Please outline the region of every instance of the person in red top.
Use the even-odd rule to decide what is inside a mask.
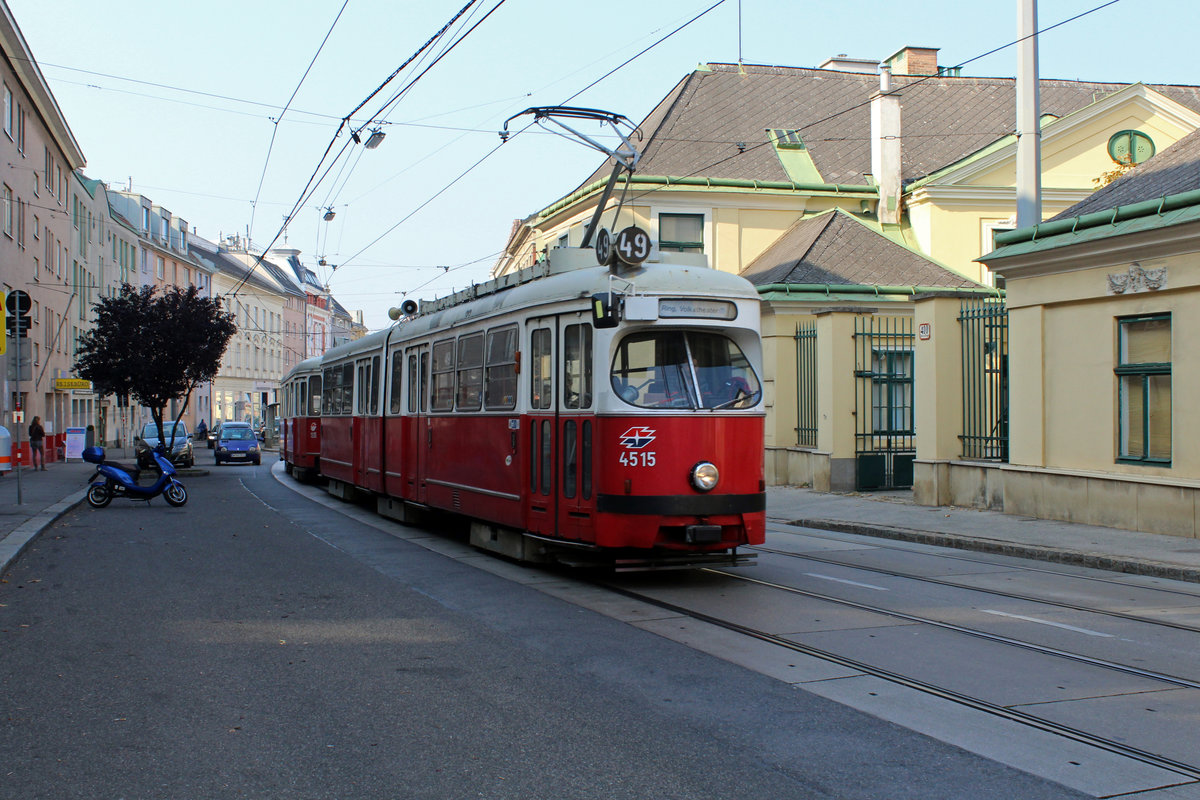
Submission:
[[[29,427],[29,437],[32,463],[35,470],[39,469],[39,462],[41,470],[45,471],[44,441],[45,433],[39,416],[34,416]]]

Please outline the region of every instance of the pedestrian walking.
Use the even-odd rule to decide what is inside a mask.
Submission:
[[[46,470],[45,463],[44,444],[45,432],[40,420],[40,416],[34,416],[29,426],[28,430],[31,454],[31,461],[35,470],[39,469],[39,464],[42,471]]]

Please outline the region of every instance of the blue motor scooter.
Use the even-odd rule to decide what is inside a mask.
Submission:
[[[183,506],[187,501],[187,490],[175,477],[176,470],[171,462],[164,456],[165,451],[161,446],[153,451],[152,455],[161,473],[157,481],[151,485],[141,486],[136,482],[140,471],[137,467],[106,460],[103,448],[95,446],[83,449],[83,460],[97,465],[96,471],[88,480],[92,482],[85,497],[93,508],[104,508],[116,497],[125,497],[132,500],[149,500],[161,494],[170,506]]]

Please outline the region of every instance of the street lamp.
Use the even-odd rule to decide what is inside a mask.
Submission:
[[[386,135],[380,128],[374,128],[367,139],[364,146],[368,149],[376,149],[382,142]]]

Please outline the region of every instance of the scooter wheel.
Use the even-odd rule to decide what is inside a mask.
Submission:
[[[169,505],[177,507],[182,506],[186,503],[188,498],[186,489],[181,483],[173,483],[164,490],[164,497]]]
[[[95,508],[103,508],[107,506],[113,498],[113,494],[107,486],[101,485],[93,485],[89,487],[86,497],[88,504]]]

